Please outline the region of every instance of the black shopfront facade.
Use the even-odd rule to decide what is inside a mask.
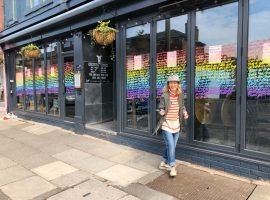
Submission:
[[[162,153],[162,136],[152,136],[158,117],[156,110],[167,77],[172,73],[180,76],[189,116],[185,128],[178,143],[177,152],[178,159],[256,179],[270,179],[270,32],[267,27],[270,21],[270,6],[267,0],[212,1],[208,0],[198,1],[194,0],[186,1],[141,1],[131,2],[106,0],[77,4],[73,1],[66,3],[59,3],[58,9],[70,6],[63,14],[47,19],[38,25],[29,27],[24,30],[20,30],[24,37],[11,31],[22,28],[24,22],[5,30],[0,41],[5,51],[9,110],[21,116],[73,128],[79,133],[83,132],[157,153]],[[109,19],[118,30],[114,45],[107,47],[93,46],[87,31],[95,26],[97,21]],[[40,46],[42,54],[38,59],[27,60],[22,58],[18,51],[20,47],[33,41]],[[45,3],[43,9],[53,4]],[[33,23],[37,17],[33,17]]]

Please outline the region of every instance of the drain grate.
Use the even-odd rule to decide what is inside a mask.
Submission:
[[[159,177],[152,182],[148,183],[147,186],[159,191],[163,192],[182,200],[242,200],[246,200],[252,192],[256,186],[253,184],[248,183],[216,175],[212,175],[206,172],[188,167],[187,166],[179,165],[177,168],[178,174],[176,178],[170,178],[167,173]]]

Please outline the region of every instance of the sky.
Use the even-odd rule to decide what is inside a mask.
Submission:
[[[222,45],[227,44],[236,43],[237,39],[238,19],[238,2],[234,2],[236,3],[232,3],[197,12],[196,19],[196,24],[199,30],[199,41],[204,43],[208,45]],[[270,0],[250,0],[249,33],[249,41],[260,40],[270,38],[270,28],[265,28],[270,26]],[[171,18],[171,29],[179,30],[183,32],[185,31],[185,24],[188,16],[184,15]],[[133,37],[137,35],[138,31],[144,29],[145,34],[150,32],[150,23],[138,26],[127,29],[127,37]],[[165,30],[165,24],[162,19],[158,24],[157,31],[158,32]]]

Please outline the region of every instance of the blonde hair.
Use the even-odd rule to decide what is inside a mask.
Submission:
[[[182,88],[180,82],[178,82],[178,87],[176,91],[176,95],[177,93],[178,95],[182,93]],[[163,91],[165,93],[169,93],[169,82],[166,82],[168,83],[164,86]]]

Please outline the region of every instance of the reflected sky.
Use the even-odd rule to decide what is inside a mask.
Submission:
[[[238,12],[238,2],[228,4],[197,12],[196,17],[196,23],[198,27],[199,32],[199,36],[198,40],[208,45],[220,45],[232,43],[236,43],[237,39]],[[270,38],[270,29],[266,29],[265,26],[270,23],[270,0],[250,0],[250,4],[249,31],[249,41],[260,40]],[[171,29],[177,30],[185,33],[185,24],[187,20],[187,15],[184,15],[171,18]],[[127,29],[127,38],[137,36],[140,31],[144,29],[144,33],[150,33],[150,24],[149,23],[133,27]],[[160,20],[157,27],[157,32],[165,31],[165,23],[160,23],[165,20]]]
[[[138,35],[143,33],[144,34],[150,34],[150,23],[146,23],[146,24],[141,25],[129,28],[126,31],[126,38],[130,38],[133,37],[138,36]]]
[[[270,29],[265,27],[268,27],[270,24],[270,1],[268,0],[250,0],[250,4],[249,31],[249,41],[260,40],[270,38]]]
[[[238,3],[232,3],[226,5],[213,8],[197,12],[196,19],[196,23],[198,28],[199,34],[198,41],[202,42],[208,45],[221,45],[231,43],[236,43],[237,39],[237,33],[238,7]]]
[[[172,30],[176,30],[181,32],[183,33],[187,32],[185,30],[185,25],[187,22],[187,15],[181,15],[183,16],[179,16],[171,18],[170,19],[170,29]],[[164,32],[165,30],[165,20],[161,20],[157,22],[157,30],[158,34],[160,32]]]

